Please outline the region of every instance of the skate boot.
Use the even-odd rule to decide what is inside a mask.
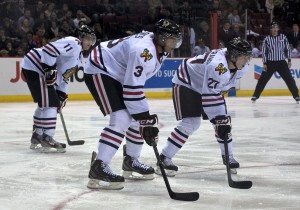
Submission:
[[[90,179],[87,185],[88,188],[93,189],[101,189],[116,190],[120,190],[124,188],[123,184],[125,180],[124,181],[124,177],[115,174],[111,171],[110,167],[101,160],[94,160],[91,165],[88,177]]]
[[[299,104],[300,98],[300,97],[296,97],[294,98],[297,104]]]
[[[142,163],[141,164],[137,158],[134,158],[126,154],[126,145],[124,145],[123,148],[123,157],[124,155],[122,167],[123,171],[123,176],[125,179],[138,180],[150,180],[154,179],[154,169],[150,166],[148,166]]]
[[[31,142],[30,149],[36,150],[34,149],[39,149],[41,148],[41,144],[40,146],[43,136],[38,134],[35,132],[34,131],[31,138]]]
[[[45,134],[43,134],[43,138],[41,142],[41,152],[49,153],[50,152],[55,152],[62,153],[66,152],[66,144],[55,141],[52,137]]]
[[[177,166],[173,164],[172,159],[168,158],[162,154],[160,154],[160,159],[165,170],[167,176],[172,177],[174,177],[175,176],[177,171],[178,171],[178,167]],[[156,174],[161,175],[161,172],[158,161],[157,163],[157,167],[155,171]]]
[[[236,168],[239,168],[240,167],[238,162],[233,158],[233,155],[229,155],[229,164],[230,170],[232,174],[237,174]],[[226,160],[225,155],[222,155],[223,163],[225,166],[226,164]]]
[[[252,103],[255,103],[257,99],[257,97],[253,96],[251,99]]]

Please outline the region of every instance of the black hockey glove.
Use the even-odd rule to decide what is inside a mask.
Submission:
[[[64,92],[59,90],[56,90],[56,92],[60,101],[60,107],[58,107],[57,111],[60,112],[60,111],[64,106],[65,108],[66,103],[68,99],[68,95]]]
[[[47,72],[46,71],[45,76],[47,86],[50,86],[55,84],[57,77],[57,70],[52,70]]]
[[[52,70],[55,70],[57,66],[56,63],[54,65],[50,66],[48,64],[42,63],[41,62],[42,69],[43,67],[44,72],[48,72]]]
[[[228,135],[231,131],[231,118],[230,116],[220,115],[221,116],[216,116],[212,121],[215,125],[215,130],[218,136],[223,140],[225,139],[226,135]]]
[[[148,145],[152,146],[152,143],[158,141],[158,136],[159,130],[157,126],[158,122],[158,119],[156,114],[152,115],[151,115],[147,118],[140,120],[136,120],[139,122],[140,126],[140,133],[141,135]]]

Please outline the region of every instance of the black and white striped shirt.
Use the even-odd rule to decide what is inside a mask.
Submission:
[[[263,52],[262,55],[264,65],[267,61],[280,61],[291,58],[291,54],[289,44],[287,37],[283,34],[279,34],[276,36],[269,35],[264,39],[262,49]]]

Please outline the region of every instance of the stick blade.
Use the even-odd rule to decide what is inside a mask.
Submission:
[[[229,186],[233,188],[242,189],[250,189],[252,186],[252,182],[250,181],[235,181],[231,180],[233,181],[229,182]]]
[[[197,192],[180,193],[179,193],[174,192],[170,194],[170,197],[175,200],[186,201],[195,201],[199,199],[199,193]]]
[[[68,145],[72,146],[81,145],[82,145],[86,142],[83,140],[79,140],[75,141],[68,141]]]

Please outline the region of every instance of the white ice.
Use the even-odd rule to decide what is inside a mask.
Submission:
[[[222,164],[219,147],[214,137],[214,131],[209,121],[203,121],[199,130],[191,136],[186,144],[176,156],[173,161],[179,166],[179,171],[176,177],[168,178],[172,189],[176,192],[200,192],[200,200],[193,202],[184,202],[170,199],[162,178],[158,176],[152,181],[126,181],[124,189],[119,191],[91,190],[86,187],[92,151],[97,149],[99,135],[108,122],[108,117],[103,117],[94,101],[68,102],[64,110],[64,116],[71,140],[84,139],[86,143],[81,146],[68,146],[65,154],[43,154],[29,149],[32,125],[32,117],[35,107],[34,103],[0,103],[0,210],[80,210],[98,209],[117,210],[137,209],[150,210],[190,210],[194,209],[215,210],[248,209],[275,209],[290,210],[300,209],[300,104],[296,104],[292,97],[262,97],[253,105],[249,97],[241,98],[227,98],[227,105],[229,113],[232,117],[234,144],[234,153],[241,166],[237,175],[231,176],[235,180],[253,180],[253,187],[248,190],[233,189],[228,186],[225,166]],[[150,99],[151,113],[158,114],[161,126],[160,132],[159,151],[163,147],[170,132],[176,125],[172,100],[156,100]],[[155,167],[156,161],[152,148],[144,144],[141,160]],[[121,175],[122,153],[120,148],[111,164],[111,168]],[[58,117],[57,129],[55,137],[57,141],[66,142],[62,126]]]

